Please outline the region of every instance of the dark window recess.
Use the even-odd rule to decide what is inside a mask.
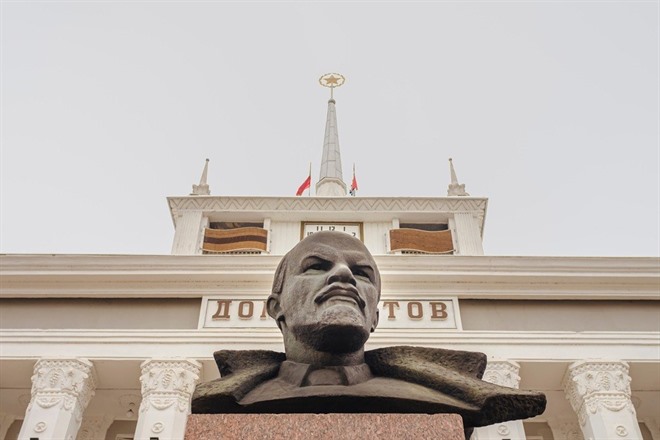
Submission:
[[[241,228],[250,227],[254,227],[263,228],[263,222],[210,222],[209,227],[211,229],[220,229],[224,230]]]
[[[414,229],[428,231],[440,231],[448,229],[448,224],[421,223],[400,223],[399,228],[404,229]]]

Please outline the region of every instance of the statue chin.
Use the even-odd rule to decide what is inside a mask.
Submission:
[[[370,334],[368,330],[361,324],[354,322],[321,322],[310,324],[297,326],[291,330],[296,339],[318,351],[329,353],[335,353],[339,354],[352,353],[362,349]]]

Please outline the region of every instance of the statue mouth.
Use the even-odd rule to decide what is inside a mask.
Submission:
[[[366,303],[361,297],[355,287],[349,284],[339,283],[333,283],[324,289],[315,297],[314,301],[316,304],[320,304],[332,298],[347,298],[355,302],[362,311],[366,307]]]

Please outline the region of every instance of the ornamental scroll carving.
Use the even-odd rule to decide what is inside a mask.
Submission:
[[[92,363],[84,359],[59,359],[55,360],[43,359],[35,363],[32,385],[31,399],[28,408],[35,404],[45,409],[57,406],[66,411],[74,411],[74,416],[79,423],[82,419],[82,413],[93,396],[96,385],[96,379]]]
[[[499,360],[493,361],[489,360],[482,380],[495,384],[512,388],[519,388],[520,379],[519,372],[520,367],[516,362],[505,360]]]
[[[565,387],[567,398],[578,415],[578,419],[581,425],[585,424],[589,414],[595,414],[603,410],[617,412],[625,409],[634,414],[635,412],[631,399],[629,368],[627,363],[619,361],[606,362],[602,361],[592,361],[590,362],[578,362],[569,367],[565,381]]]
[[[190,402],[195,385],[199,378],[200,370],[199,364],[184,360],[178,361],[161,361],[153,360],[144,362],[142,366],[141,386],[143,399],[140,408],[140,412],[145,412],[151,407],[157,410],[164,410],[174,406],[178,412],[188,413],[190,408]]]

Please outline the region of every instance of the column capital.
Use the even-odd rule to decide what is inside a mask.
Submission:
[[[520,378],[519,374],[520,368],[519,364],[515,361],[503,359],[495,359],[491,360],[488,360],[487,366],[483,376],[483,380],[495,384],[512,388],[519,388]]]
[[[86,359],[65,358],[61,359],[41,359],[36,362],[32,379],[32,394],[28,410],[35,404],[45,409],[59,405],[66,410],[77,409],[75,416],[78,421],[82,420],[82,412],[94,395],[97,381],[95,371],[92,363]]]
[[[88,359],[72,358],[45,358],[37,361],[33,369],[31,397],[21,429],[19,438],[37,437],[44,438],[72,439],[76,437],[85,409],[93,396],[97,381],[93,364]]]
[[[585,360],[575,362],[569,366],[564,379],[564,387],[567,398],[577,415],[581,425],[585,424],[588,414],[595,414],[604,409],[616,412],[626,409],[631,412],[635,413],[630,397],[631,395],[629,369],[627,362],[615,360]]]
[[[178,411],[188,414],[190,410],[190,402],[201,371],[201,364],[195,360],[183,359],[150,359],[141,364],[142,403],[139,412],[146,412],[150,405],[159,410],[175,406]]]

